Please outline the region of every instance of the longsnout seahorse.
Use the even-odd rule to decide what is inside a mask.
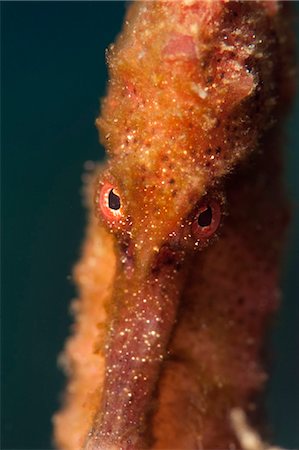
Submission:
[[[279,298],[279,269],[288,211],[281,180],[280,128],[283,117],[292,94],[292,47],[287,5],[275,1],[177,0],[179,1],[135,2],[129,7],[123,32],[109,49],[108,58],[110,77],[107,94],[96,123],[109,157],[105,166],[97,170],[88,187],[90,219],[81,259],[73,274],[80,294],[73,305],[75,324],[62,358],[69,376],[62,410],[54,418],[56,443],[59,448],[67,450],[157,449],[178,450],[207,449],[237,449],[238,445],[230,424],[229,415],[233,408],[242,408],[253,423],[261,422],[261,395],[267,376],[263,363],[264,343],[268,323],[277,307]]]

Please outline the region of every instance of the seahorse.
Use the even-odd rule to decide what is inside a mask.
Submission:
[[[279,303],[279,270],[285,230],[288,220],[288,207],[281,178],[281,125],[293,91],[292,39],[287,4],[275,1],[181,0],[177,1],[135,2],[128,9],[123,31],[108,51],[109,79],[108,90],[96,123],[108,155],[107,163],[95,172],[87,188],[90,218],[81,259],[73,273],[80,293],[73,306],[75,321],[73,333],[67,342],[62,360],[69,376],[62,410],[54,416],[55,438],[58,447],[65,450],[160,449],[235,449],[239,447],[228,419],[233,408],[241,408],[255,425],[263,416],[262,393],[267,377],[264,363],[265,343],[269,323]]]

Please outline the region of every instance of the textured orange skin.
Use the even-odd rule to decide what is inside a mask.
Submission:
[[[92,212],[82,259],[75,273],[80,295],[76,308],[76,323],[73,337],[68,341],[64,357],[70,376],[64,409],[54,417],[57,446],[64,449],[154,449],[237,448],[228,420],[229,412],[235,405],[253,413],[257,410],[256,397],[262,388],[266,377],[261,364],[261,355],[267,323],[277,305],[278,272],[283,231],[286,223],[286,211],[279,175],[278,127],[272,131],[273,119],[279,118],[288,93],[291,76],[289,44],[286,30],[285,13],[277,2],[204,1],[135,3],[130,7],[124,32],[109,52],[110,83],[97,124],[110,158],[95,185],[95,212],[110,235],[99,225]],[[196,241],[190,234],[189,225],[202,198],[207,195],[218,200],[224,212],[218,240]],[[99,211],[100,189],[106,181],[116,186],[121,198],[124,216],[120,223],[105,223]]]

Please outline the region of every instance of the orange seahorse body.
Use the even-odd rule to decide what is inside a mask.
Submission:
[[[97,125],[109,156],[107,164],[93,184],[95,203],[91,205],[90,222],[81,260],[74,272],[80,295],[74,306],[76,320],[73,334],[67,343],[63,359],[70,376],[63,409],[54,417],[57,447],[67,450],[132,449],[230,449],[238,448],[229,423],[229,412],[236,406],[257,417],[259,396],[266,378],[261,359],[267,323],[277,307],[279,264],[287,213],[280,177],[279,125],[275,125],[289,99],[292,74],[290,44],[285,6],[277,2],[191,1],[136,3],[129,8],[124,30],[109,53],[110,82]]]

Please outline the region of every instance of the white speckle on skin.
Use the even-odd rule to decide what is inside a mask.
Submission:
[[[208,94],[205,89],[202,88],[199,84],[195,83],[191,83],[191,90],[195,93],[202,99],[204,100],[207,96]]]

